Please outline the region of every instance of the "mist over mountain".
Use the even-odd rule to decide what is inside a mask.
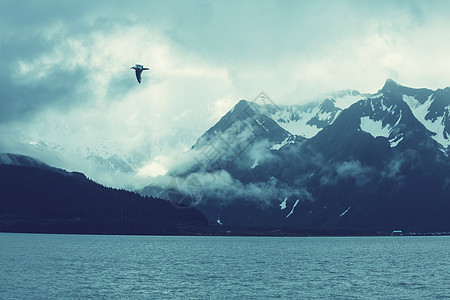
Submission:
[[[158,195],[173,201],[193,205],[205,214],[211,222],[232,226],[272,226],[286,228],[355,228],[372,230],[449,231],[450,227],[447,217],[450,212],[450,88],[434,90],[404,87],[388,79],[384,85],[376,94],[366,95],[353,91],[305,105],[280,106],[268,101],[241,101],[199,139],[169,171],[166,175],[155,178],[151,185],[142,190],[143,194]],[[336,106],[343,96],[357,101],[351,105]]]

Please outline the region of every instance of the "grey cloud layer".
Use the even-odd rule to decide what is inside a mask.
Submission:
[[[251,99],[263,89],[280,104],[300,102],[333,89],[355,88],[365,92],[374,92],[386,78],[395,75],[399,81],[412,86],[444,87],[448,85],[450,36],[448,14],[450,2],[444,1],[174,1],[5,1],[0,3],[0,134],[0,149],[14,149],[11,132],[43,139],[65,147],[74,146],[66,139],[77,139],[77,146],[85,147],[102,138],[121,141],[117,147],[131,151],[167,153],[187,147],[217,120],[211,118],[212,114],[219,116],[240,99]],[[136,63],[150,64],[151,70],[143,79],[145,84],[137,86],[129,67]],[[215,104],[225,103],[229,106],[215,112]],[[51,122],[59,124],[60,132],[48,127]],[[186,130],[195,136],[185,143]],[[160,146],[158,141],[169,141],[171,145]],[[154,145],[155,149],[149,150],[147,145]],[[131,143],[129,136],[137,137]]]

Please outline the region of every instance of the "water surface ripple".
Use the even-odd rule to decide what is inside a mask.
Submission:
[[[241,237],[184,237],[61,235],[0,233],[0,299],[239,299],[446,299],[450,299],[450,237],[319,237],[315,238]]]

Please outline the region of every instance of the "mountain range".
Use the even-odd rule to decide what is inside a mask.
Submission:
[[[221,233],[241,228],[241,232],[271,231],[342,232],[389,232],[396,230],[415,232],[450,232],[450,88],[434,90],[405,87],[389,79],[375,94],[362,94],[352,89],[332,94],[320,100],[300,105],[279,105],[262,92],[254,101],[241,100],[193,144],[191,148],[177,157],[167,174],[155,177],[148,186],[138,191],[142,196],[132,192],[107,188],[92,181],[83,174],[52,167],[29,156],[4,153],[0,155],[1,192],[0,231],[12,231],[106,233],[178,233],[193,225],[195,231]],[[85,147],[85,159],[108,172],[122,172],[134,176],[140,159],[124,159],[122,155]],[[61,153],[66,151],[54,143],[37,140],[26,144],[46,153]],[[207,222],[215,228],[205,229]]]
[[[376,94],[361,94],[356,91],[349,91],[304,105],[280,106],[263,94],[253,102],[242,100],[212,127],[202,135],[186,154],[190,159],[172,170],[165,176],[169,182],[177,181],[177,185],[167,185],[174,195],[175,189],[179,197],[171,199],[166,188],[152,184],[140,192],[147,195],[156,194],[175,201],[193,205],[207,216],[210,222],[228,226],[292,228],[331,228],[391,231],[398,230],[423,232],[428,231],[450,231],[450,149],[450,88],[434,90],[405,87],[389,79]]]

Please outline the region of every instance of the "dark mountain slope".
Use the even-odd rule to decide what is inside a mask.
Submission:
[[[153,198],[143,197],[131,192],[107,188],[88,180],[83,180],[48,170],[31,167],[23,167],[11,165],[0,165],[0,231],[21,232],[76,233],[133,234],[179,234],[184,226],[206,226],[207,222],[203,215],[191,208],[178,208],[166,201]]]

